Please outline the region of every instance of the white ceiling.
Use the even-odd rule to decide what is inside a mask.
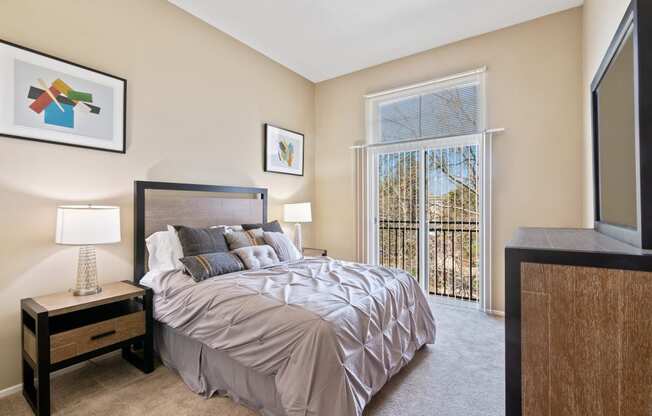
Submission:
[[[315,83],[453,42],[530,20],[542,16],[581,5],[584,0],[168,0],[174,4]]]

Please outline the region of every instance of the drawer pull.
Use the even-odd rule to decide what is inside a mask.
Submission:
[[[91,340],[97,340],[105,337],[110,336],[116,333],[116,330],[112,330],[104,333],[98,334],[91,337]]]

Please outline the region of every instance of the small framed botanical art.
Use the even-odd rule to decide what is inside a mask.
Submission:
[[[267,172],[272,172],[303,176],[304,172],[304,135],[296,132],[274,126],[269,124],[265,124],[265,157],[264,170]]]
[[[80,147],[114,152],[125,153],[126,133],[126,80],[7,42],[0,40],[0,136]]]

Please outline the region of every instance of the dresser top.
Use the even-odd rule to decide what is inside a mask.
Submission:
[[[524,228],[517,229],[512,239],[506,245],[507,248],[516,248],[540,250],[569,251],[601,253],[625,254],[638,256],[645,255],[652,256],[652,250],[644,250],[627,244],[600,233],[592,229],[550,228]]]

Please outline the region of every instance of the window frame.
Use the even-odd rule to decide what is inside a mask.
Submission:
[[[480,141],[481,156],[480,160],[481,178],[479,186],[481,197],[480,207],[481,211],[481,223],[480,238],[482,250],[480,255],[481,273],[479,309],[488,312],[493,312],[493,287],[492,274],[493,268],[492,255],[493,251],[492,220],[492,170],[492,139],[494,134],[504,129],[489,130],[487,126],[488,118],[487,92],[487,66],[477,69],[421,83],[365,95],[365,143],[362,147],[367,149],[365,156],[365,195],[364,199],[365,213],[365,253],[371,264],[377,264],[377,254],[373,252],[378,248],[374,245],[377,211],[375,201],[377,189],[374,173],[376,168],[375,157],[381,152],[387,152],[394,148],[422,147],[430,144],[443,145],[451,141],[459,143],[468,139],[475,140],[477,135]],[[379,104],[422,94],[429,91],[434,91],[464,84],[472,81],[479,82],[478,94],[479,116],[477,132],[451,136],[419,138],[384,142],[375,140],[374,113]],[[424,235],[421,239],[422,250],[427,250],[426,240]],[[425,208],[425,201],[422,197],[419,205]],[[420,183],[420,189],[424,189],[426,183]],[[425,291],[425,278],[422,283]],[[426,269],[420,264],[421,271]]]
[[[389,141],[378,140],[382,121],[379,115],[380,106],[397,102],[443,90],[472,85],[478,85],[478,131],[470,133],[466,132],[459,135],[466,136],[472,134],[480,134],[484,132],[486,124],[486,101],[485,80],[486,66],[477,69],[445,77],[393,89],[365,95],[365,112],[366,136],[365,141],[367,145],[377,145],[401,143],[419,140],[426,140],[456,136],[422,136],[414,138]]]

